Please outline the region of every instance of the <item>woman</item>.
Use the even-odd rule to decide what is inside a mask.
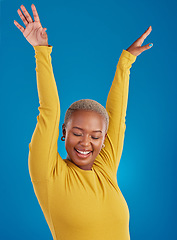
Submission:
[[[62,126],[63,134],[62,139],[65,143],[66,150],[68,155],[66,159],[62,159],[57,151],[57,143],[59,132],[60,106],[56,83],[54,78],[50,55],[52,51],[52,46],[48,44],[48,37],[46,33],[46,28],[42,28],[35,6],[31,5],[34,17],[34,21],[23,5],[21,7],[23,14],[18,8],[18,13],[27,28],[25,28],[15,21],[13,22],[20,30],[28,42],[34,47],[36,62],[37,84],[40,105],[39,108],[40,113],[37,117],[37,124],[32,137],[29,147],[29,171],[34,190],[51,232],[54,239],[61,240],[130,240],[129,227],[129,212],[127,204],[118,186],[116,175],[123,148],[124,136],[126,126],[125,120],[127,105],[130,69],[132,64],[141,53],[150,48],[149,44],[141,46],[144,40],[150,33],[152,29],[151,25],[128,49],[123,51],[120,57],[113,82],[107,98],[106,109],[100,104],[93,100],[87,99],[83,99],[72,104],[66,113],[64,123]]]

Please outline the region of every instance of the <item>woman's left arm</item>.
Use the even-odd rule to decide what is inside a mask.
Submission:
[[[150,49],[153,45],[151,42],[151,44],[147,44],[143,46],[141,46],[146,38],[150,33],[152,31],[152,27],[150,26],[141,36],[141,37],[136,40],[128,49],[125,50],[129,51],[132,54],[136,56],[140,55],[143,51]]]
[[[105,147],[101,151],[99,155],[102,159],[102,162],[111,168],[112,171],[116,174],[122,153],[124,140],[124,135],[126,127],[125,121],[127,106],[128,97],[129,81],[130,69],[133,62],[135,62],[137,56],[141,54],[144,51],[151,48],[148,44],[144,46],[141,46],[146,38],[150,33],[152,29],[151,26],[144,32],[141,37],[136,40],[129,48],[123,51],[118,62],[116,71],[113,82],[108,95],[106,105],[106,109],[109,115],[109,127],[107,132],[107,136],[105,140]]]

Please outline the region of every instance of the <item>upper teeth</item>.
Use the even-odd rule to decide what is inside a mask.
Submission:
[[[85,152],[77,150],[78,152],[82,154],[87,154],[91,152],[89,151],[83,151]]]

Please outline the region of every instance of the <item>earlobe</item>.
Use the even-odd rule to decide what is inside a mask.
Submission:
[[[65,127],[65,124],[62,124],[62,133],[64,137],[66,133]]]
[[[65,124],[62,124],[62,132],[63,136],[61,138],[62,141],[65,141],[66,130],[65,129]]]
[[[103,145],[104,145],[105,140],[107,136],[107,133],[106,133],[104,138]]]

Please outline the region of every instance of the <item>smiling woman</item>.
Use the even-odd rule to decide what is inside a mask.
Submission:
[[[57,150],[57,144],[59,133],[60,107],[60,103],[52,66],[51,59],[52,46],[48,44],[48,37],[45,31],[47,28],[42,28],[37,11],[34,4],[31,5],[34,17],[34,21],[22,4],[21,8],[23,13],[18,8],[18,13],[26,27],[26,29],[14,20],[14,23],[35,50],[37,85],[40,106],[38,108],[40,112],[37,118],[37,123],[29,147],[28,165],[31,179],[35,193],[50,229],[54,240],[130,240],[129,227],[129,209],[117,183],[117,172],[122,152],[124,140],[124,135],[126,127],[125,123],[128,95],[130,69],[136,58],[142,52],[150,48],[149,45],[141,46],[144,40],[150,33],[152,29],[149,27],[142,36],[135,41],[127,50],[123,50],[119,59],[113,81],[107,98],[106,109],[98,103],[91,100],[80,100],[81,102],[73,103],[66,113],[65,122],[62,127],[63,135],[62,140],[65,140],[65,145],[68,156],[63,160]]]
[[[63,138],[65,138],[65,147],[68,154],[66,159],[71,161],[79,167],[84,170],[91,170],[95,159],[99,153],[102,147],[104,142],[107,135],[106,130],[107,132],[107,114],[103,115],[95,111],[91,110],[83,110],[77,108],[77,110],[75,109],[68,119],[66,112],[65,124],[62,125],[63,131]],[[89,103],[89,100],[85,100],[85,102]],[[77,106],[79,104],[76,102]],[[102,110],[103,114],[105,112]]]

